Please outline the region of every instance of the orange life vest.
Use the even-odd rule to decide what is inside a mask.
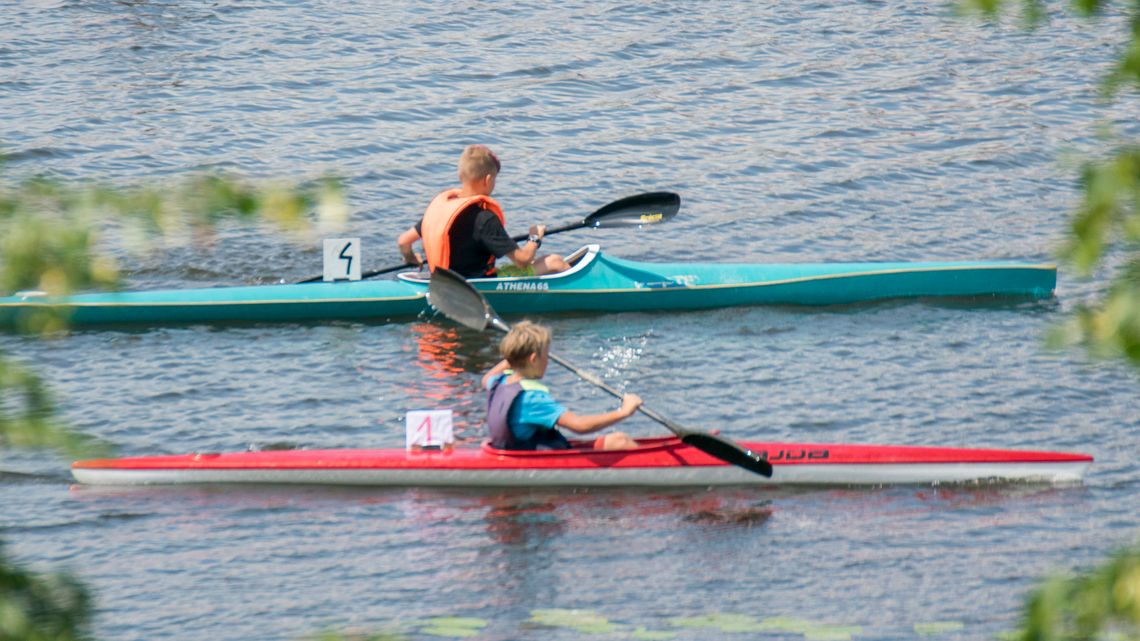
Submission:
[[[449,232],[458,215],[473,204],[477,203],[494,213],[505,228],[505,219],[500,206],[495,200],[488,196],[479,195],[467,197],[460,197],[460,189],[451,189],[441,193],[434,198],[426,209],[421,225],[421,237],[427,261],[432,271],[437,267],[450,268],[451,250]],[[489,256],[487,274],[493,273],[495,257]]]

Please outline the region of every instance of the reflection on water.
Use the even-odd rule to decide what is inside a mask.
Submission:
[[[762,524],[772,516],[772,509],[765,507],[754,507],[756,506],[729,510],[702,510],[685,517],[685,521],[706,524],[729,526],[744,526],[749,527]]]
[[[564,531],[564,524],[558,517],[559,503],[553,501],[537,502],[500,495],[487,500],[486,504],[489,509],[486,515],[487,531],[496,542],[512,549],[521,548],[531,552],[542,549],[552,543],[555,538]]]
[[[476,442],[484,438],[485,398],[479,387],[481,374],[497,362],[496,356],[487,354],[490,347],[483,336],[473,332],[465,331],[451,324],[419,322],[410,326],[409,331],[413,346],[412,361],[419,372],[405,380],[402,391],[408,398],[419,399],[422,406],[417,409],[452,409],[455,438],[459,443]]]
[[[863,588],[867,575],[889,575],[893,566],[909,567],[915,550],[934,545],[959,554],[980,538],[1003,556],[1012,553],[1001,533],[1033,530],[1036,519],[1068,510],[1086,489],[1004,485],[979,487],[779,488],[556,490],[546,489],[482,490],[398,488],[242,486],[109,488],[72,486],[73,519],[66,528],[54,525],[43,532],[71,540],[77,554],[94,553],[87,564],[97,576],[105,571],[124,572],[106,546],[129,551],[158,545],[153,554],[134,553],[136,566],[125,571],[141,578],[155,572],[226,565],[228,575],[250,574],[253,588],[296,590],[331,567],[342,575],[327,585],[343,586],[372,619],[385,625],[414,616],[478,616],[511,630],[525,630],[536,612],[559,608],[591,608],[620,628],[675,629],[674,617],[719,612],[746,613],[757,620],[809,614],[821,620],[882,627],[860,610],[870,598],[885,604],[889,590]],[[697,602],[693,611],[664,608],[655,616],[631,607],[637,596],[661,584],[686,584],[689,590],[717,590],[733,597],[718,606]],[[756,590],[797,591],[826,575],[858,608],[755,601]],[[969,583],[968,564],[923,553],[924,572],[948,573]],[[204,541],[208,550],[222,534],[235,546],[260,553],[228,554],[209,560],[198,555]],[[448,601],[411,606],[397,595],[425,590],[429,585]],[[264,555],[285,555],[290,567],[266,573]],[[925,584],[894,580],[895,588],[925,593]],[[355,575],[374,577],[360,595],[349,578]],[[582,580],[591,586],[569,601],[563,596]],[[894,624],[924,620],[914,613],[900,616]],[[479,586],[478,595],[459,596],[471,585]]]
[[[463,343],[459,339],[459,331],[453,326],[444,326],[431,323],[414,323],[410,329],[418,353],[415,363],[423,370],[423,377],[434,383],[440,383],[451,386],[466,369],[461,363],[465,360],[461,352]],[[427,392],[427,398],[438,400],[450,397],[450,387],[444,387],[441,392]]]

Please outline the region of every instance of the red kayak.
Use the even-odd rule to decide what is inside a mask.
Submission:
[[[78,483],[97,485],[188,484],[236,483],[462,487],[521,487],[554,486],[603,487],[763,485],[863,485],[955,483],[1001,481],[1060,483],[1081,482],[1094,457],[1079,453],[961,448],[764,442],[743,442],[739,445],[765,457],[775,468],[770,479],[725,463],[672,437],[641,439],[639,448],[606,452],[591,449],[583,442],[571,450],[529,452],[496,450],[489,446],[422,451],[398,449],[337,449],[207,453],[75,461],[71,470]]]

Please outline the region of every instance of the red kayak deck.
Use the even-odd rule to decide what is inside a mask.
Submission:
[[[486,444],[479,448],[456,448],[437,451],[408,451],[401,449],[348,449],[207,453],[77,461],[71,469],[81,483],[108,484],[265,482],[270,483],[338,483],[388,485],[454,485],[458,486],[551,484],[562,485],[708,485],[762,483],[852,484],[929,483],[992,479],[1062,481],[1079,481],[1094,458],[1086,454],[1057,452],[880,445],[763,442],[739,443],[770,461],[775,469],[769,480],[730,465],[672,438],[642,439],[639,448],[606,452],[579,447],[571,450],[528,452],[495,450]]]

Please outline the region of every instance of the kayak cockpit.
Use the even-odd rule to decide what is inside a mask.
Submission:
[[[680,448],[689,448],[680,439],[674,436],[665,437],[637,438],[638,447],[620,450],[598,450],[593,447],[594,440],[590,439],[583,440],[575,439],[570,439],[571,449],[561,450],[505,450],[492,447],[489,440],[483,440],[481,447],[483,452],[488,455],[506,457],[517,459],[548,460],[552,458],[567,457],[576,458],[588,456],[599,456],[620,457],[625,455],[668,450]]]
[[[563,258],[571,266],[569,270],[562,272],[540,276],[498,277],[468,279],[473,283],[516,281],[524,280],[529,281],[555,281],[573,276],[586,270],[601,253],[600,246],[595,243],[581,247]],[[407,282],[420,285],[426,285],[430,280],[430,272],[421,271],[399,273],[397,279]]]

